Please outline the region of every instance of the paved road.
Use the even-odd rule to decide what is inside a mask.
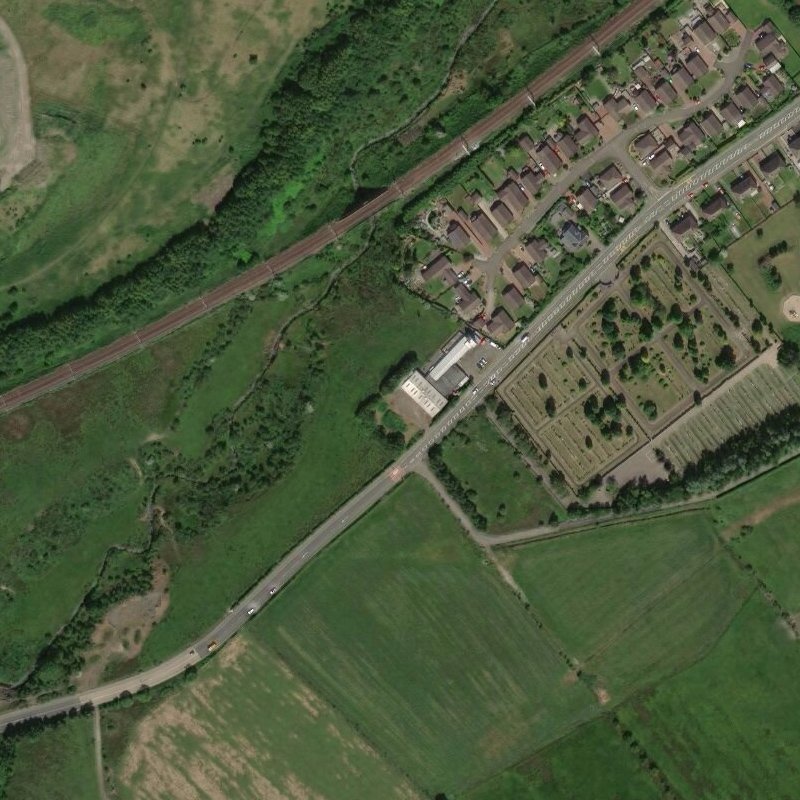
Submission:
[[[240,294],[252,290],[318,252],[362,222],[372,217],[394,202],[420,188],[424,183],[477,149],[486,137],[504,128],[532,103],[533,98],[540,97],[559,85],[584,62],[596,54],[594,48],[607,46],[620,34],[634,25],[660,4],[660,0],[635,0],[628,7],[603,26],[592,39],[575,48],[519,93],[504,103],[464,133],[401,177],[386,190],[344,218],[329,224],[275,256],[237,276],[197,299],[179,308],[139,330],[122,337],[40,377],[0,395],[0,413],[10,411],[45,393],[50,392],[138,350],[219,307]]]
[[[429,448],[478,405],[569,312],[606,271],[613,269],[619,257],[657,222],[684,204],[689,193],[718,178],[765,143],[800,121],[800,97],[773,119],[768,120],[718,154],[705,165],[684,179],[680,185],[653,197],[617,239],[596,257],[589,266],[555,297],[553,301],[527,328],[525,343],[519,338],[501,354],[491,375],[481,380],[434,423],[423,436],[390,467],[372,481],[287,555],[227,614],[195,644],[159,665],[143,672],[78,694],[55,699],[48,702],[0,714],[0,727],[34,716],[55,714],[88,702],[98,705],[112,700],[124,691],[136,692],[143,686],[154,686],[180,674],[187,666],[195,664],[209,654],[209,643],[214,642],[221,646],[247,623],[250,608],[259,609],[317,554],[386,495],[404,474],[425,458]]]

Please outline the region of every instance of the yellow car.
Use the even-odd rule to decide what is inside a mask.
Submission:
[[[208,645],[207,648],[209,652],[213,651],[214,650],[218,647],[218,643],[216,640],[212,640]]]

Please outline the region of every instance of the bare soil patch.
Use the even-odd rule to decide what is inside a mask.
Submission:
[[[800,323],[800,295],[795,294],[789,296],[783,301],[782,310],[783,315],[789,322],[796,323]]]

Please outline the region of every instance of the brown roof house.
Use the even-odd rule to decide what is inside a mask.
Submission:
[[[599,136],[599,131],[594,122],[587,114],[583,113],[576,119],[576,128],[574,134],[574,138],[581,146],[591,139]]]
[[[622,210],[629,210],[635,206],[635,194],[629,183],[621,183],[610,193],[609,198],[613,204]]]
[[[692,30],[694,34],[700,42],[707,44],[714,40],[718,36],[706,19],[702,19],[694,25]]]
[[[737,128],[741,127],[746,123],[738,107],[732,100],[729,100],[720,107],[720,112],[724,120],[732,126]]]
[[[670,224],[671,231],[677,235],[681,236],[697,228],[698,226],[698,222],[695,216],[690,211],[686,211]]]
[[[645,114],[649,113],[656,109],[658,102],[649,89],[645,88],[632,91],[631,94],[634,105]]]
[[[562,156],[569,160],[577,156],[580,150],[579,146],[573,137],[569,134],[565,134],[556,141],[556,147]]]
[[[491,241],[497,234],[498,230],[486,214],[481,210],[477,210],[470,215],[470,221],[477,234],[487,243]]]
[[[677,136],[682,145],[692,148],[695,148],[701,144],[705,138],[703,131],[695,121],[690,119],[683,125],[677,133]]]
[[[604,105],[609,114],[613,117],[618,120],[632,110],[630,101],[625,95],[621,95],[617,96],[608,96],[604,101]]]
[[[731,191],[738,195],[750,194],[757,190],[757,182],[753,174],[748,170],[747,170],[731,182]]]
[[[524,289],[531,288],[542,281],[539,277],[528,265],[523,262],[517,262],[511,270],[513,276]]]
[[[545,173],[554,174],[558,172],[564,165],[559,156],[547,145],[541,145],[535,152],[534,157],[539,165]]]
[[[547,241],[543,239],[534,237],[525,244],[525,251],[535,263],[541,263],[549,256],[549,247]]]
[[[696,80],[703,76],[708,72],[709,68],[705,61],[698,52],[692,52],[685,58],[684,63],[686,68],[695,80]]]
[[[477,306],[480,301],[479,296],[474,292],[461,283],[457,283],[453,289],[454,303],[462,313],[468,315],[475,310],[477,310]]]
[[[723,191],[718,191],[704,203],[701,205],[700,209],[702,213],[706,218],[710,219],[714,217],[722,211],[728,206],[728,201],[726,196]]]
[[[518,146],[530,156],[534,155],[536,147],[534,140],[526,133],[521,135],[517,141]]]
[[[781,80],[775,75],[770,73],[763,79],[760,89],[761,93],[766,100],[771,101],[775,99],[781,95],[785,88]]]
[[[790,148],[795,152],[800,151],[800,129],[790,134],[788,138],[787,142]]]
[[[496,200],[490,207],[493,216],[499,224],[505,227],[513,222],[514,216],[508,206],[501,200]]]
[[[715,137],[722,133],[723,129],[722,123],[716,115],[709,109],[700,119],[700,125],[708,136]]]
[[[685,66],[681,65],[670,76],[673,86],[680,91],[686,92],[690,86],[695,82],[691,74]]]
[[[446,233],[448,239],[452,247],[457,250],[464,250],[472,243],[470,238],[463,226],[457,220],[451,220],[447,228]]]
[[[514,329],[514,322],[506,310],[502,308],[498,308],[494,312],[487,326],[487,330],[493,335],[504,335]]]
[[[641,157],[646,157],[658,147],[658,143],[657,141],[651,132],[646,132],[636,139],[633,143],[633,147]]]
[[[776,149],[760,161],[758,166],[762,173],[766,175],[770,174],[785,166],[785,160],[781,152]]]
[[[622,180],[623,176],[621,171],[614,162],[606,167],[596,175],[595,179],[599,186],[606,191],[614,187]]]
[[[509,284],[501,291],[501,295],[504,305],[512,311],[517,311],[525,305],[525,298],[514,284]]]
[[[442,279],[445,284],[451,286],[457,283],[457,278],[449,260],[445,255],[439,254],[422,268],[421,275],[426,283],[438,277]]]
[[[499,198],[511,211],[516,216],[520,216],[529,202],[528,197],[515,179],[509,178],[500,187],[497,193]]]
[[[744,112],[752,109],[758,104],[759,98],[750,86],[743,82],[733,93],[733,100]]]
[[[534,170],[529,167],[524,167],[520,174],[520,181],[523,187],[527,192],[530,197],[535,196],[544,184],[546,179],[544,173],[538,169]]]
[[[666,147],[662,147],[649,156],[649,165],[653,170],[658,170],[672,163],[672,156]]]
[[[576,199],[582,208],[586,213],[591,214],[596,207],[599,199],[597,197],[589,186],[583,186],[576,194]]]
[[[720,35],[726,32],[731,27],[731,20],[728,14],[720,7],[715,7],[706,17],[707,22],[716,34]]]
[[[677,100],[678,96],[677,92],[671,83],[662,77],[655,84],[654,89],[658,100],[667,105],[671,104]]]

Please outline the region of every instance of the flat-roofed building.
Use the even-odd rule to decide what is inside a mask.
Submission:
[[[406,394],[431,418],[435,417],[447,404],[446,398],[418,371],[414,371],[401,385],[402,391]]]
[[[477,346],[477,342],[472,335],[468,336],[462,333],[456,339],[448,350],[435,364],[430,370],[428,374],[429,378],[433,381],[439,380],[450,368],[456,364],[468,353]]]

